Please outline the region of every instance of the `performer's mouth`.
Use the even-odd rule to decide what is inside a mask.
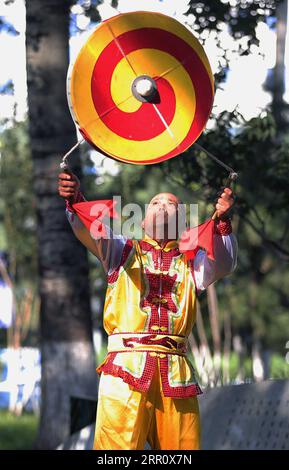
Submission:
[[[168,212],[164,210],[159,210],[158,212],[154,214],[153,220],[154,224],[158,225],[162,224],[167,224],[168,222],[169,217],[168,216]]]

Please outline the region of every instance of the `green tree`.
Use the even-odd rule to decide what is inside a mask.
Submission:
[[[2,346],[18,347],[29,341],[29,344],[38,345],[38,306],[37,283],[36,228],[35,197],[31,190],[32,184],[32,163],[28,141],[27,126],[24,122],[14,122],[3,131],[0,138],[1,146],[0,173],[0,223],[3,235],[0,244],[0,249],[8,254],[8,271],[6,275],[11,276],[9,281],[12,285],[14,294],[15,314],[13,323],[7,332],[0,329]]]
[[[53,449],[70,434],[70,396],[85,396],[96,397],[96,378],[93,345],[87,258],[85,249],[75,238],[66,219],[64,211],[64,202],[57,196],[57,176],[59,172],[60,158],[76,140],[75,129],[68,109],[66,97],[66,76],[68,65],[69,29],[70,0],[57,1],[45,0],[31,0],[26,3],[26,42],[29,128],[29,135],[33,165],[33,185],[35,194],[37,221],[39,287],[41,301],[40,316],[40,331],[42,366],[40,424],[36,447],[40,449]],[[77,154],[72,168],[81,177],[80,161]]]
[[[25,123],[18,123],[15,121],[12,127],[7,128],[1,135],[0,186],[1,210],[1,220],[5,227],[5,242],[1,248],[8,250],[10,261],[10,273],[17,283],[25,280],[35,281],[37,269],[37,258],[35,253],[36,235],[35,198],[31,190],[32,184],[32,164],[28,141],[27,127]]]

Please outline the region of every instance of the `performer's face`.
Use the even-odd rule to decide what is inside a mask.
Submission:
[[[142,227],[147,235],[151,238],[158,240],[171,239],[176,239],[178,231],[178,206],[181,202],[173,193],[159,193],[152,198],[147,209],[145,217],[142,223]]]

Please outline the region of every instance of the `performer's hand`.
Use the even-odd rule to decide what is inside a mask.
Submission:
[[[61,197],[74,201],[80,189],[80,182],[77,176],[75,175],[71,172],[69,173],[61,172],[58,177],[58,192]]]
[[[225,188],[223,192],[219,198],[216,205],[217,216],[220,220],[224,219],[228,216],[228,212],[229,210],[232,206],[234,202],[233,193],[231,189],[229,188]]]

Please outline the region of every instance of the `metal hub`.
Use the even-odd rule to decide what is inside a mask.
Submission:
[[[152,102],[155,97],[157,93],[157,86],[155,80],[150,77],[146,75],[143,75],[136,77],[132,84],[132,92],[136,99],[137,99],[142,102]]]

